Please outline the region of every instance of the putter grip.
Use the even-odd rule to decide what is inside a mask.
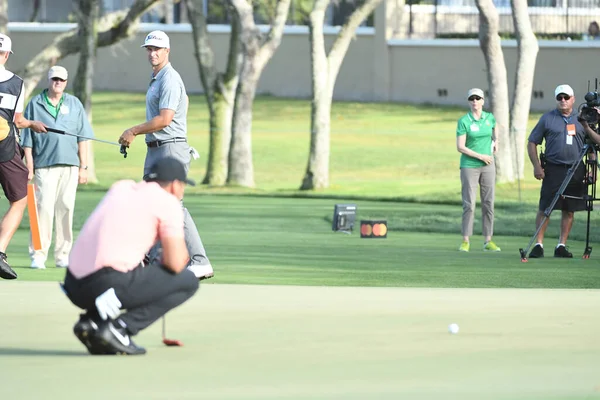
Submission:
[[[65,131],[64,130],[60,130],[53,128],[48,127],[45,129],[49,132],[51,132],[61,134],[65,134]]]

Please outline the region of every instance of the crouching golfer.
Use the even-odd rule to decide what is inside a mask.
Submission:
[[[127,180],[116,182],[85,223],[72,249],[64,284],[65,293],[73,303],[86,311],[72,329],[91,354],[144,354],[146,350],[133,343],[131,337],[150,325],[170,310],[185,302],[197,291],[199,283],[193,272],[186,269],[189,259],[184,236],[184,220],[181,202],[186,184],[195,185],[186,177],[185,166],[174,158],[162,158],[152,166],[146,180],[138,183]],[[163,249],[161,262],[144,266],[140,261],[157,240],[161,241]],[[120,314],[122,308],[127,311]]]

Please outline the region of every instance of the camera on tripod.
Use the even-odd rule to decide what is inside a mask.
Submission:
[[[591,91],[586,94],[584,98],[585,98],[586,102],[581,104],[578,108],[578,119],[586,121],[590,125],[596,125],[600,119],[600,115],[598,109],[600,106],[600,96],[597,90],[595,91]]]

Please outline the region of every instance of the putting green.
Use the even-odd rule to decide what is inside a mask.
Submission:
[[[600,375],[597,368],[600,357],[599,323],[600,290],[372,288],[226,285],[220,284],[203,285],[191,301],[167,315],[167,336],[184,341],[184,348],[168,348],[162,345],[159,322],[137,336],[137,343],[148,348],[148,355],[136,357],[89,356],[70,331],[79,311],[63,296],[55,282],[2,282],[0,286],[2,341],[0,345],[0,398],[5,399],[198,399],[594,399],[600,399]],[[446,327],[453,322],[460,324],[460,334],[450,336]]]

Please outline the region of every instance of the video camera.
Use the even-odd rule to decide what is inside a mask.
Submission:
[[[585,103],[580,104],[578,108],[578,119],[586,121],[590,125],[595,125],[599,123],[600,117],[599,111],[600,103],[600,95],[598,92],[598,79],[596,79],[595,91],[590,91],[584,96],[585,100]],[[588,91],[589,89],[589,80],[588,82]]]
[[[596,91],[588,92],[585,96],[586,102],[581,104],[578,108],[578,118],[586,121],[589,125],[598,124],[600,115],[597,108],[600,107],[600,94]]]

